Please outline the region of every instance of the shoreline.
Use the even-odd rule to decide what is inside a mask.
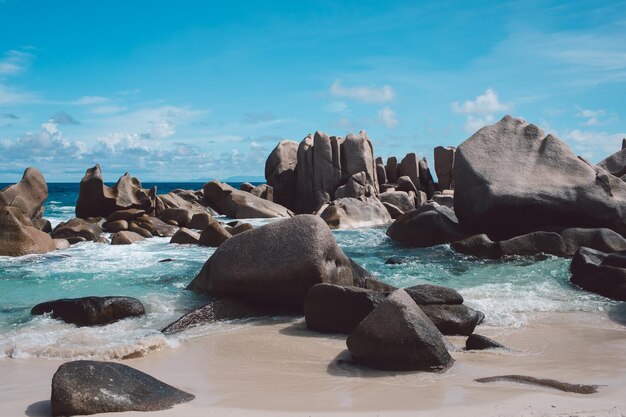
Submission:
[[[376,371],[349,364],[344,335],[327,335],[308,331],[302,320],[275,319],[248,323],[226,331],[187,340],[180,346],[122,362],[197,396],[195,400],[155,414],[165,416],[185,415],[192,416],[208,415],[231,416],[260,415],[422,415],[544,415],[615,416],[626,415],[622,394],[626,388],[626,365],[622,362],[626,351],[626,328],[603,313],[537,313],[524,327],[510,328],[479,326],[475,332],[495,338],[511,351],[463,351],[464,336],[447,337],[455,363],[446,373],[391,373]],[[50,381],[62,360],[2,358],[0,362],[0,372],[7,376],[0,381],[0,401],[7,415],[49,416]],[[583,395],[512,383],[479,384],[475,378],[515,374],[554,379],[569,383],[602,385],[597,394]],[[146,415],[126,412],[112,415]]]

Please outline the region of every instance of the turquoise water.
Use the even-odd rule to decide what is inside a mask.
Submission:
[[[167,347],[176,347],[187,338],[223,330],[219,325],[204,326],[184,334],[165,337],[158,330],[186,312],[207,302],[207,297],[194,294],[184,289],[215,249],[202,247],[171,245],[168,238],[154,238],[131,246],[113,246],[86,242],[62,251],[18,258],[0,257],[0,356],[21,357],[52,357],[73,358],[82,357],[117,358]],[[335,237],[345,252],[383,281],[401,287],[424,283],[432,283],[453,287],[462,293],[468,304],[485,312],[487,326],[523,326],[532,313],[548,311],[609,311],[617,304],[602,297],[579,290],[568,282],[569,260],[555,257],[515,258],[502,261],[485,261],[457,254],[446,245],[425,249],[406,249],[398,246],[385,236],[385,228],[334,231]],[[140,299],[147,308],[145,317],[125,320],[104,327],[80,328],[45,317],[30,317],[30,309],[39,302],[66,297],[79,297],[89,295],[127,295]],[[50,184],[46,215],[54,224],[72,217],[77,194],[77,184]],[[198,189],[202,184],[159,184],[159,192],[166,192],[176,187]],[[384,263],[391,255],[406,258],[406,264],[388,266]],[[251,220],[252,224],[259,225],[272,220]],[[158,262],[170,258],[172,262]]]

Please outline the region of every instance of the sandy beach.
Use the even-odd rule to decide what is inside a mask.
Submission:
[[[626,329],[615,312],[599,313],[545,313],[534,316],[523,328],[478,327],[476,332],[495,338],[509,347],[509,351],[463,351],[464,337],[447,337],[455,363],[446,374],[378,372],[350,364],[344,336],[328,336],[308,331],[301,319],[276,319],[257,322],[230,324],[217,333],[189,340],[177,348],[165,350],[122,362],[196,395],[195,401],[153,414],[165,416],[190,416],[361,415],[384,416],[420,415],[469,416],[625,416],[626,366],[623,361],[626,351]],[[5,358],[1,360],[0,402],[3,415],[48,416],[49,412],[50,381],[54,372],[63,361],[54,360]],[[566,393],[551,389],[508,383],[483,384],[473,381],[477,378],[506,374],[521,374],[573,383],[601,385],[597,393],[588,395]],[[122,413],[126,415],[146,415],[141,413]]]

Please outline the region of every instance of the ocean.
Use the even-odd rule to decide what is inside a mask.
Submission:
[[[81,358],[116,359],[141,355],[154,350],[176,348],[189,339],[212,333],[230,331],[233,325],[214,324],[201,326],[179,334],[164,336],[159,330],[190,310],[209,302],[209,297],[195,294],[185,289],[215,249],[205,247],[169,244],[169,238],[154,238],[133,245],[115,246],[87,242],[44,255],[32,255],[18,258],[0,257],[0,357],[27,358],[31,357],[72,359]],[[580,290],[569,283],[569,259],[547,256],[528,258],[515,257],[503,260],[483,260],[455,253],[447,244],[421,250],[402,248],[385,236],[385,227],[352,230],[337,230],[333,232],[344,252],[383,281],[399,287],[406,287],[422,283],[438,284],[455,288],[464,296],[466,304],[485,313],[484,325],[498,327],[522,327],[535,313],[581,311],[625,314],[623,306],[600,296]],[[105,326],[80,328],[43,316],[30,316],[30,309],[38,303],[59,298],[91,296],[121,295],[136,297],[144,303],[147,314],[140,318],[127,319]],[[54,225],[72,218],[78,193],[78,184],[57,184],[51,183],[44,216]],[[161,194],[177,188],[200,189],[202,183],[145,183],[146,188],[156,184]],[[385,262],[391,256],[403,257],[406,263],[388,266]],[[251,224],[258,226],[273,220],[251,219]],[[237,325],[251,325],[246,320]]]

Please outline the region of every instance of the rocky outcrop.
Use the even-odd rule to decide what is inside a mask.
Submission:
[[[440,244],[448,243],[463,239],[469,234],[462,228],[457,219],[453,210],[435,203],[428,203],[417,209],[409,212],[397,218],[387,231],[387,235],[394,240],[406,246],[417,247],[428,247]]]
[[[0,190],[0,207],[13,207],[18,209],[30,220],[32,226],[37,226],[32,224],[34,220],[41,219],[44,211],[43,204],[48,196],[48,188],[44,177],[38,169],[30,167],[25,170],[21,180],[17,183]]]
[[[618,301],[626,301],[626,251],[622,251],[609,254],[593,249],[582,247],[578,251],[574,256],[570,268],[571,276],[570,281],[574,284],[584,289]]]
[[[128,366],[118,363],[81,360],[63,363],[55,373],[52,380],[51,409],[53,416],[85,415],[113,412],[138,411],[155,411],[168,409],[177,404],[188,402],[194,399],[193,395],[177,389],[142,372]]]
[[[99,217],[107,217],[115,211],[131,208],[138,208],[150,213],[155,209],[156,189],[148,190],[141,187],[140,181],[136,178],[132,177],[127,173],[123,175],[113,187],[108,187],[104,183],[100,167],[97,163],[94,167],[88,169],[80,184],[80,189],[77,203],[76,204],[76,216],[80,218]]]
[[[594,228],[609,228],[621,234],[626,235],[626,183],[599,167],[590,164],[574,155],[567,145],[553,135],[546,135],[538,127],[523,120],[505,116],[500,122],[481,129],[456,149],[453,172],[455,186],[454,207],[460,223],[476,232],[492,234],[506,238],[553,226]]]
[[[61,299],[38,304],[31,309],[31,314],[36,315],[40,315],[48,313],[55,319],[60,319],[68,323],[76,324],[78,326],[92,326],[109,324],[130,317],[136,317],[145,314],[145,309],[141,302],[135,298],[114,296],[112,297],[87,297],[72,299]]]
[[[376,193],[373,187],[369,184],[365,171],[360,172],[355,174],[348,178],[347,182],[343,185],[337,188],[334,195],[336,199],[348,197],[352,198],[367,197],[374,196]]]
[[[234,188],[226,184],[215,180],[204,185],[204,195],[209,205],[220,213],[232,218],[261,218],[284,217],[289,217],[293,215],[291,211],[280,205]]]
[[[351,262],[339,247],[329,228],[320,217],[312,215],[300,215],[288,219],[277,221],[229,238],[212,255],[188,288],[200,292],[208,293],[219,298],[234,298],[275,308],[301,310],[306,292],[314,285],[320,283],[331,283],[341,285],[355,285],[355,275]]]
[[[438,180],[438,186],[439,190],[454,189],[453,178],[453,170],[456,147],[447,147],[437,146],[434,150],[434,156],[435,170]]]
[[[388,211],[382,203],[376,197],[361,197],[359,198],[340,198],[322,207],[319,214],[324,221],[333,229],[344,228],[352,228],[369,227],[387,224],[391,222],[391,217]]]
[[[411,371],[415,370],[436,371],[445,370],[452,364],[453,360],[448,352],[442,335],[419,307],[404,290],[397,290],[380,303],[373,312],[366,317],[349,336],[347,340],[348,349],[356,362],[376,369],[394,371]]]
[[[81,237],[88,241],[95,241],[99,238],[103,231],[102,225],[103,223],[102,219],[91,219],[73,218],[66,222],[62,222],[57,225],[52,232],[51,236],[56,239],[61,238],[66,238]]]
[[[376,308],[385,298],[386,294],[376,291],[350,286],[341,286],[321,283],[314,286],[307,292],[304,301],[304,313],[307,327],[312,330],[327,333],[343,333],[348,334],[354,330],[362,320]]]
[[[0,207],[0,256],[21,256],[29,254],[40,254],[52,251],[56,249],[54,241],[47,233],[43,232],[32,226],[32,222],[19,208],[10,206]]]

